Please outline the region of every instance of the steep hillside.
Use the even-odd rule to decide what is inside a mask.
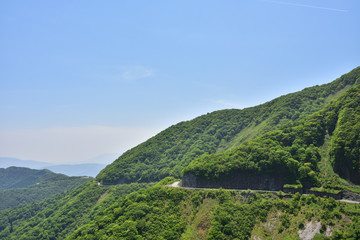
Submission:
[[[266,193],[261,194],[249,191],[240,192],[225,190],[192,190],[166,187],[159,185],[135,192],[118,200],[92,221],[83,226],[73,233],[66,239],[182,239],[187,240],[204,239],[297,239],[304,231],[308,231],[308,237],[317,235],[318,239],[324,239],[325,235],[334,239],[355,239],[359,236],[360,213],[359,208],[350,204],[341,203],[334,200],[296,194],[290,198],[285,198],[281,195]],[[317,231],[312,229],[312,225],[318,226]]]
[[[189,239],[247,239],[251,238],[256,239],[297,239],[303,230],[309,231],[314,225],[319,226],[317,230],[310,231],[313,236],[317,235],[318,239],[322,239],[326,236],[332,239],[356,239],[360,236],[360,232],[357,227],[360,223],[360,210],[356,204],[342,203],[331,199],[308,196],[298,194],[286,197],[281,193],[257,193],[250,191],[210,190],[193,190],[177,188],[172,188],[165,186],[175,180],[168,178],[155,185],[135,183],[105,187],[100,187],[94,182],[90,182],[67,193],[59,194],[42,202],[0,211],[0,238],[5,240],[18,239],[30,240],[45,239]]]
[[[340,176],[357,184],[360,184],[360,87],[354,87],[348,91],[346,95],[327,108],[326,116],[329,128],[329,134],[333,136],[331,142],[330,156],[335,170]]]
[[[72,233],[83,224],[86,224],[99,215],[101,216],[103,211],[112,205],[118,199],[134,191],[151,186],[151,184],[135,184],[108,187],[106,188],[98,186],[95,182],[92,181],[85,184],[65,193],[61,193],[54,196],[43,201],[0,211],[0,239],[22,239],[27,240],[34,239],[63,239],[67,236]]]
[[[205,155],[191,162],[189,166],[184,169],[183,185],[187,186],[198,187],[202,185],[217,187],[228,187],[227,184],[234,184],[230,188],[242,188],[242,186],[236,186],[236,182],[242,175],[247,176],[248,182],[256,181],[257,176],[262,177],[270,175],[275,183],[279,177],[283,179],[282,184],[287,183],[293,184],[300,183],[306,188],[322,186],[341,190],[340,179],[326,178],[320,171],[321,156],[320,147],[324,145],[326,136],[331,136],[331,144],[329,150],[330,159],[335,171],[348,180],[355,183],[360,184],[360,88],[359,84],[346,91],[342,96],[328,104],[325,108],[303,119],[284,126],[245,143],[236,148],[220,154]],[[279,190],[283,187],[279,185],[275,190]]]
[[[147,141],[128,151],[122,155],[98,174],[97,179],[105,184],[110,184],[136,182],[146,182],[157,181],[167,176],[180,177],[182,170],[193,160],[203,155],[220,153],[233,148],[244,142],[254,138],[269,131],[277,129],[282,126],[304,118],[315,112],[320,110],[333,99],[335,99],[345,91],[360,82],[360,66],[349,73],[330,83],[305,89],[301,91],[283,96],[258,106],[241,110],[223,110],[204,115],[187,122],[182,122],[170,127]]]

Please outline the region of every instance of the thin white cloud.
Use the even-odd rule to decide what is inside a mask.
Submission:
[[[159,131],[156,129],[152,129],[140,127],[120,127],[98,126],[90,126],[86,127],[60,128],[35,129],[27,130],[0,130],[0,157],[13,157],[28,160],[33,160],[56,163],[79,163],[103,154],[112,153],[122,153],[153,136]]]
[[[320,6],[310,5],[294,3],[280,1],[268,0],[263,0],[263,1],[271,3],[286,5],[300,7],[310,8],[315,9],[325,10],[329,11],[342,12],[348,12],[348,10],[333,8],[324,7]]]
[[[227,108],[233,108],[242,109],[246,107],[247,106],[245,106],[241,104],[235,103],[230,101],[219,99],[217,100],[212,101],[217,104],[221,105]]]
[[[123,72],[120,74],[120,78],[121,80],[132,81],[147,78],[148,78],[154,75],[154,71],[152,68],[141,66],[125,66],[127,67],[122,67],[119,69]]]
[[[138,66],[134,66],[106,67],[106,73],[102,74],[98,74],[97,77],[103,80],[108,81],[116,81],[114,82],[122,81],[133,82],[142,79],[150,78],[150,77],[154,76],[155,72],[154,68],[143,66]]]

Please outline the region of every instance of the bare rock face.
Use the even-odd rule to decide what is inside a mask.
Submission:
[[[181,182],[181,186],[185,187],[204,188],[219,188],[221,187],[227,189],[242,189],[265,190],[271,190],[275,191],[282,190],[284,183],[285,185],[284,177],[280,175],[258,174],[247,172],[236,172],[230,175],[223,176],[216,180],[211,180],[189,173],[185,174]]]
[[[310,221],[312,222],[307,223],[304,230],[299,230],[298,233],[300,239],[305,240],[309,240],[313,239],[316,234],[316,233],[320,233],[321,224],[320,222],[316,222]]]

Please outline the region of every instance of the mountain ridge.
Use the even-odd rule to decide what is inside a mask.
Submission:
[[[335,172],[347,180],[355,183],[360,184],[360,149],[360,85],[356,85],[348,90],[338,98],[332,101],[321,110],[312,114],[305,118],[283,126],[276,130],[268,132],[261,136],[241,145],[234,149],[220,154],[205,155],[192,161],[184,170],[183,185],[190,187],[199,187],[199,185],[208,185],[212,182],[219,187],[226,187],[226,183],[220,184],[226,177],[228,183],[236,180],[243,175],[247,175],[249,182],[253,182],[256,176],[264,176],[270,174],[276,177],[283,176],[285,183],[292,184],[299,183],[308,189],[312,187],[325,187],[337,189],[342,189],[339,179],[322,177],[326,175],[320,173],[320,165],[322,158],[320,148],[324,143],[326,135],[330,135],[331,139],[329,154]],[[277,190],[282,190],[281,186],[277,186]]]
[[[329,83],[304,89],[298,92],[287,94],[263,104],[253,107],[240,110],[234,109],[217,111],[201,116],[189,121],[181,122],[166,129],[155,136],[122,154],[117,160],[110,164],[97,175],[97,180],[106,184],[158,181],[167,176],[180,177],[183,169],[193,160],[207,154],[220,153],[239,145],[269,131],[274,130],[286,124],[302,119],[326,106],[331,100],[335,99],[351,87],[360,83],[360,66]]]
[[[79,186],[92,179],[86,177],[70,177],[63,174],[58,174],[46,169],[42,170],[31,169],[22,167],[9,167],[5,169],[0,168],[0,210],[10,208],[22,204],[26,204],[42,200],[46,198],[65,191],[68,191]]]

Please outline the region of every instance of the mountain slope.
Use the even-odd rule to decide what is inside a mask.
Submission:
[[[14,167],[10,167],[5,169],[0,168],[0,190],[15,188],[21,188],[29,186],[50,178],[56,176],[56,174],[48,170],[37,170],[26,168]]]
[[[250,191],[208,190],[193,190],[177,188],[172,188],[165,186],[174,180],[169,178],[155,185],[134,183],[107,187],[100,187],[94,182],[90,182],[64,194],[59,194],[42,202],[0,211],[0,238],[5,240],[20,239],[28,240],[37,239],[189,239],[246,239],[258,237],[275,239],[298,238],[298,230],[305,230],[307,225],[313,223],[320,224],[323,233],[318,235],[324,237],[326,229],[335,239],[356,238],[360,233],[357,227],[360,222],[360,210],[353,204],[343,203],[330,199],[296,194],[290,198],[286,197],[280,193],[276,194],[265,193],[261,194]]]
[[[334,166],[334,170],[342,177],[360,185],[360,87],[354,87],[348,91],[348,92],[341,100],[337,101],[327,109],[328,111],[327,116],[330,127],[329,131],[333,136],[331,140],[331,145],[330,154],[331,160]]]
[[[65,193],[61,193],[54,196],[43,201],[0,211],[0,239],[54,239],[63,239],[84,224],[86,224],[98,215],[102,215],[102,212],[109,207],[118,199],[134,191],[151,186],[151,184],[134,184],[118,186],[112,186],[107,188],[98,186],[94,181],[91,181]]]
[[[198,117],[193,120],[177,124],[168,128],[152,138],[125,153],[98,174],[97,179],[105,184],[110,184],[136,182],[146,182],[157,181],[167,176],[180,177],[182,169],[188,165],[191,161],[205,154],[212,154],[222,152],[235,147],[243,142],[297,120],[302,119],[311,114],[322,109],[327,104],[352,86],[360,83],[360,66],[329,84],[307,88],[301,91],[283,96],[258,106],[241,110],[222,110]]]
[[[193,161],[184,170],[184,185],[194,187],[205,184],[210,186],[225,187],[245,175],[250,177],[247,182],[252,182],[258,176],[269,174],[275,177],[282,177],[286,183],[294,183],[299,182],[307,188],[324,186],[334,188],[341,188],[338,182],[330,182],[335,179],[321,178],[319,167],[321,160],[320,148],[328,134],[331,138],[331,142],[329,155],[335,171],[348,180],[360,185],[360,116],[360,84],[346,91],[342,96],[328,104],[325,108],[303,119],[284,126],[277,130],[271,131],[251,141],[245,143],[236,148],[220,154],[205,155]],[[235,183],[235,186],[231,185],[232,188],[242,188]],[[276,190],[283,189],[280,184]]]
[[[0,192],[0,210],[13,207],[22,204],[26,204],[42,200],[55,194],[70,190],[90,180],[90,178],[78,177],[70,177],[60,174],[56,174],[48,170],[36,170],[24,168],[11,167],[6,169],[0,169],[0,177],[3,189]]]
[[[249,191],[242,192],[226,190],[194,190],[165,187],[160,184],[153,187],[135,192],[118,200],[93,220],[70,235],[67,239],[184,239],[188,240],[203,239],[298,239],[300,232],[308,229],[307,225],[314,223],[319,226],[317,234],[318,239],[324,239],[326,230],[336,239],[356,239],[360,233],[358,226],[360,222],[359,209],[351,205],[338,202],[333,199],[322,198],[297,194],[289,198],[285,198],[281,195],[266,193],[261,194]]]

